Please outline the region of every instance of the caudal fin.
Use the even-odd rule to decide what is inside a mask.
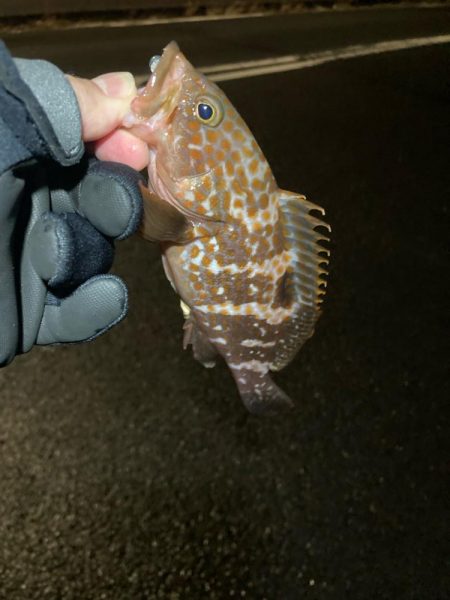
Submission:
[[[232,373],[238,387],[242,401],[250,413],[258,415],[274,415],[293,407],[293,403],[289,396],[278,387],[272,380],[268,374],[261,374],[249,369],[232,369]]]

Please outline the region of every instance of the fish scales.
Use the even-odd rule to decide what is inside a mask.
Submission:
[[[185,319],[183,346],[192,346],[195,357],[206,366],[213,366],[218,355],[222,356],[231,370],[244,403],[251,412],[271,413],[291,404],[291,399],[270,379],[270,372],[283,368],[312,334],[319,314],[328,252],[319,243],[327,239],[317,228],[330,228],[311,213],[324,211],[297,194],[279,189],[269,165],[248,127],[221,90],[192,67],[173,41],[168,45],[160,59],[152,59],[152,73],[148,83],[134,101],[125,125],[148,143],[150,159],[148,189],[142,189],[144,200],[144,217],[142,233],[147,239],[161,242],[166,275],[179,295]]]

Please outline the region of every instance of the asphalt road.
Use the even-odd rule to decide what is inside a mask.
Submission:
[[[325,64],[315,68],[226,83],[222,86],[252,127],[282,187],[302,192],[325,208],[333,230],[329,291],[315,336],[277,380],[297,402],[293,414],[275,419],[260,419],[246,415],[226,367],[205,370],[180,348],[182,319],[177,300],[163,274],[157,248],[137,238],[120,244],[116,269],[130,284],[131,310],[126,323],[90,345],[34,350],[0,372],[0,597],[5,600],[245,598],[274,600],[323,599],[443,600],[450,596],[447,494],[448,472],[448,331],[445,320],[449,297],[445,279],[449,189],[449,44]],[[321,14],[158,27],[23,34],[6,40],[17,54],[50,58],[65,68],[88,75],[109,69],[132,68],[135,72],[170,39],[177,39],[193,62],[204,64],[337,47],[350,44],[449,33],[448,9],[410,9]]]

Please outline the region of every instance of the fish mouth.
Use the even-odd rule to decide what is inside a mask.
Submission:
[[[133,124],[131,131],[149,145],[149,163],[148,167],[149,183],[149,188],[160,197],[175,207],[193,222],[203,222],[211,220],[211,218],[199,215],[194,211],[188,209],[178,200],[176,191],[187,179],[191,186],[195,186],[197,180],[207,173],[196,173],[190,176],[176,177],[174,172],[168,172],[161,159],[165,148],[164,136],[179,104],[182,90],[183,79],[195,75],[194,67],[187,61],[176,43],[172,41],[167,45],[159,59],[155,57],[150,61],[151,75],[149,81],[132,102],[131,109],[137,119]]]
[[[156,67],[152,68],[152,74],[147,84],[133,101],[131,107],[132,111],[139,119],[148,121],[158,115],[167,123],[174,111],[178,103],[181,89],[181,81],[186,74],[192,67],[180,50],[176,42],[172,41],[164,49],[161,57],[157,63]]]

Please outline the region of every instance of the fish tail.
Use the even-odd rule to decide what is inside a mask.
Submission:
[[[232,369],[232,373],[238,387],[241,398],[248,411],[253,414],[262,415],[274,415],[293,407],[293,403],[287,394],[276,385],[267,373],[259,373],[249,369]]]

